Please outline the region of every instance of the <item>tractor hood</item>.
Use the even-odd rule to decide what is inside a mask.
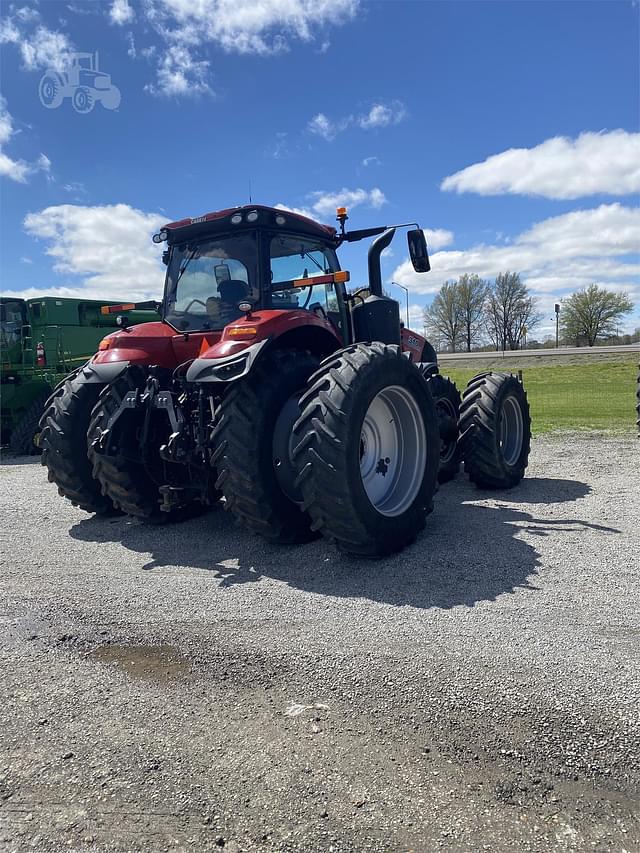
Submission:
[[[197,356],[201,349],[214,345],[220,333],[212,332],[188,333],[178,333],[170,326],[161,322],[149,322],[112,333],[102,340],[99,351],[91,361],[95,364],[107,364],[118,362],[140,363],[146,365],[156,365],[171,369]]]

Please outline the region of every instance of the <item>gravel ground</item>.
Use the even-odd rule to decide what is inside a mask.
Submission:
[[[58,497],[39,464],[20,458],[0,466],[4,565],[0,611],[0,850],[448,851],[640,850],[639,610],[638,439],[568,436],[535,440],[529,476],[516,491],[501,494],[473,490],[463,477],[441,489],[426,530],[414,546],[392,559],[371,563],[342,558],[322,541],[291,549],[273,547],[238,529],[220,509],[176,527],[154,528],[123,518],[93,519]]]

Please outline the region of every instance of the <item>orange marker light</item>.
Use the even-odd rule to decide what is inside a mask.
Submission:
[[[246,339],[254,337],[257,333],[257,328],[253,326],[235,326],[227,329],[226,336],[238,339]]]
[[[111,341],[107,338],[105,338],[99,343],[98,350],[101,351],[107,350],[110,346]]]
[[[350,273],[345,270],[334,273],[298,279],[292,281],[292,287],[305,287],[324,284],[325,285],[350,281]]]
[[[347,214],[347,208],[345,207],[338,207],[336,211],[336,215],[339,217],[348,215]]]
[[[101,306],[101,313],[106,315],[109,314],[118,313],[124,311],[135,310],[135,303],[127,303],[125,304],[114,305],[108,306]]]

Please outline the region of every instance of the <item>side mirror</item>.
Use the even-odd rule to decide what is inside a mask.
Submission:
[[[414,270],[419,273],[431,271],[426,240],[424,233],[422,229],[414,229],[407,232],[407,238],[410,257]]]
[[[231,275],[229,265],[222,263],[214,266],[214,272],[216,280],[218,286],[223,283],[231,280]]]

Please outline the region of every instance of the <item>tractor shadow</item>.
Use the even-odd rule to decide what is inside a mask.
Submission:
[[[574,502],[586,497],[592,489],[585,483],[569,479],[527,478],[514,492],[488,492],[475,489],[462,476],[441,488],[425,530],[411,547],[390,558],[374,561],[342,556],[322,538],[306,545],[290,547],[274,546],[237,526],[220,507],[180,525],[152,528],[124,516],[113,519],[89,518],[72,526],[69,534],[79,540],[95,542],[117,541],[126,549],[152,557],[143,567],[145,571],[166,572],[188,569],[207,571],[223,595],[227,588],[269,578],[307,592],[339,598],[361,598],[390,605],[423,608],[450,608],[460,605],[470,606],[522,588],[534,592],[540,557],[528,534],[543,538],[563,531],[589,528],[612,535],[618,530],[577,519],[538,518],[527,508],[512,505],[556,505]]]

